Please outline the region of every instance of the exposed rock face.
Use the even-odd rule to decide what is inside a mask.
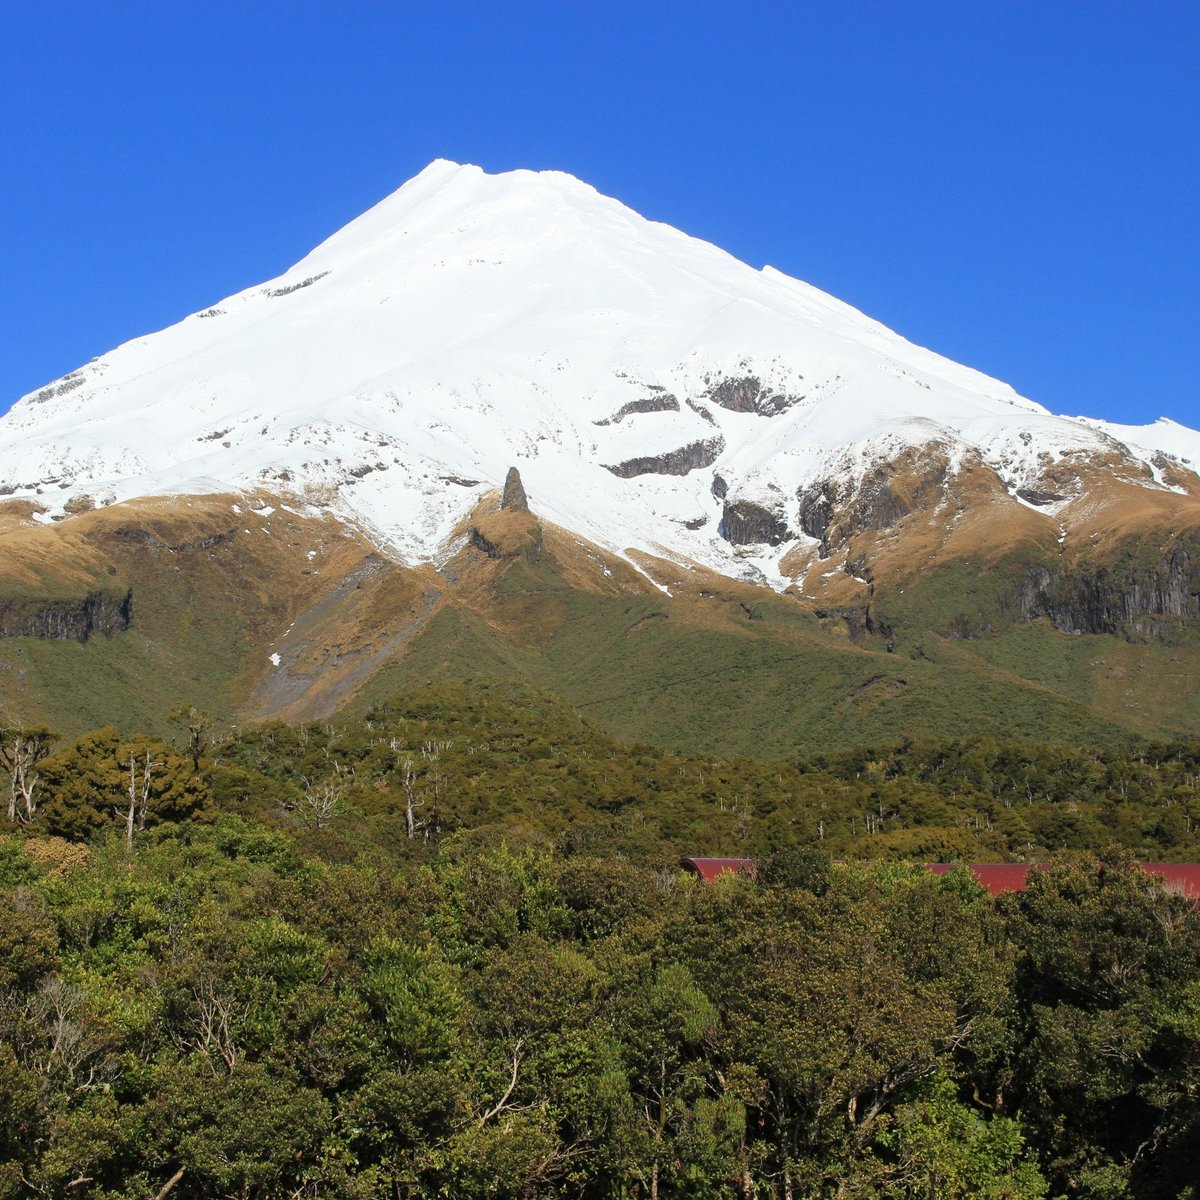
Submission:
[[[1043,566],[1028,568],[1025,580],[1014,599],[1016,606],[1026,619],[1048,618],[1057,630],[1068,633],[1109,633],[1137,639],[1164,635],[1172,619],[1200,617],[1200,535],[1194,533],[1189,540],[1182,540],[1161,556],[1142,548],[1127,550],[1116,563],[1084,564],[1057,572]]]
[[[847,634],[853,642],[860,643],[868,637],[886,631],[881,631],[877,622],[873,599],[869,598],[866,604],[855,606],[844,606],[815,609],[815,615],[822,620],[839,620],[845,623]]]
[[[531,563],[539,562],[542,554],[542,532],[540,527],[534,523],[528,528],[515,531],[504,531],[505,536],[494,538],[490,537],[477,526],[472,526],[468,532],[468,540],[471,545],[485,554],[488,558],[496,560],[517,559],[522,558]]]
[[[492,559],[498,560],[523,558],[530,562],[538,562],[542,554],[543,536],[541,524],[530,511],[527,497],[517,467],[509,467],[499,507],[489,512],[486,505],[476,510],[475,519],[467,534],[469,543]]]
[[[0,600],[0,637],[28,637],[85,642],[95,633],[107,636],[127,630],[133,622],[133,594],[131,590],[122,596],[108,594],[98,591],[89,593],[81,600]]]
[[[794,397],[764,389],[760,380],[756,376],[749,375],[738,378],[724,378],[712,384],[705,394],[706,398],[730,411],[755,414],[770,417],[788,409],[803,397]]]
[[[949,465],[943,458],[919,459],[912,453],[894,462],[878,464],[869,470],[854,494],[845,495],[835,480],[820,481],[798,492],[800,524],[805,533],[820,540],[820,557],[828,557],[835,548],[862,531],[886,531],[912,512],[932,506],[945,487],[949,472]]]
[[[519,472],[516,467],[510,467],[507,473],[500,505],[500,510],[523,513],[530,511],[528,501]]]
[[[774,512],[752,501],[739,500],[725,504],[720,529],[721,535],[733,545],[762,544],[776,546],[795,537],[781,512]]]
[[[215,532],[192,541],[172,545],[164,542],[154,533],[143,528],[122,526],[115,529],[108,535],[112,538],[144,544],[158,550],[165,550],[172,553],[188,553],[211,549],[229,542],[235,537],[236,531],[232,529]]]
[[[909,471],[903,487],[899,486],[894,466],[878,466],[865,477],[851,508],[844,521],[844,537],[863,530],[883,531],[890,528],[903,518],[941,495],[948,477],[948,465],[943,459],[925,463],[915,472]]]
[[[636,413],[649,413],[667,411],[680,411],[680,405],[678,400],[672,393],[663,393],[631,401],[622,406],[613,416],[593,423],[598,426],[606,426],[620,422],[627,416]]]
[[[1060,502],[1066,498],[1058,493],[1022,487],[1016,490],[1016,496],[1030,504],[1041,507]]]
[[[858,580],[870,583],[874,577],[873,571],[865,555],[859,554],[853,557],[848,556],[843,568],[845,573]]]
[[[728,490],[728,483],[720,474],[714,473],[711,489],[712,495],[718,499],[723,499],[727,496]]]
[[[820,554],[822,558],[828,557],[832,550],[826,536],[833,519],[838,496],[838,487],[834,481],[821,481],[798,492],[800,525],[804,533],[821,541]]]
[[[660,455],[635,458],[616,465],[606,465],[606,469],[621,478],[631,478],[645,474],[686,475],[691,470],[712,465],[724,448],[724,438],[717,437],[691,443],[676,450]]]

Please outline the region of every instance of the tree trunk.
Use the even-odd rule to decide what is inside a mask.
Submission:
[[[135,829],[135,821],[137,805],[135,762],[132,754],[129,761],[130,779],[128,792],[129,802],[126,819],[126,848],[128,852],[132,850]]]

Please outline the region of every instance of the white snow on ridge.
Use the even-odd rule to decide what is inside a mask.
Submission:
[[[1090,428],[1097,430],[1140,452],[1141,456],[1152,460],[1157,454],[1164,454],[1179,461],[1193,470],[1200,470],[1200,433],[1177,423],[1163,416],[1151,425],[1133,426],[1082,417],[1075,419]]]
[[[768,267],[759,272],[714,247],[639,215],[566,174],[519,171],[497,175],[439,160],[282,274],[155,334],[135,339],[20,401],[0,422],[0,490],[55,506],[80,493],[107,498],[264,488],[330,502],[407,560],[438,559],[461,516],[516,464],[537,513],[604,546],[691,557],[728,573],[777,573],[777,555],[738,555],[717,533],[723,504],[711,492],[715,472],[729,484],[730,497],[757,498],[795,517],[797,489],[834,474],[856,474],[900,447],[938,443],[956,460],[975,450],[1015,488],[1067,451],[1121,449],[1147,463],[1163,452],[1200,464],[1200,434],[1167,421],[1139,429],[1053,415],[994,380],[912,344],[840,301]],[[696,457],[716,460],[688,472],[620,478],[606,468],[700,446]],[[734,411],[718,403],[720,387],[753,378],[771,415]]]

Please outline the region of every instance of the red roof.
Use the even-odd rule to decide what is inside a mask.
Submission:
[[[1012,891],[1026,890],[1028,871],[1033,870],[1047,870],[1050,864],[967,864],[975,879],[993,896]],[[1149,873],[1161,877],[1164,887],[1179,894],[1200,900],[1200,863],[1141,863],[1142,868]],[[949,864],[925,864],[933,874],[942,875],[954,868]]]
[[[1142,863],[1143,868],[1149,873],[1161,876],[1165,889],[1200,900],[1200,864],[1192,863]]]
[[[971,871],[977,882],[991,895],[995,896],[1006,892],[1027,890],[1027,873],[1031,868],[1029,864],[1001,864],[968,864],[967,869]],[[926,864],[928,870],[937,875],[944,875],[955,867],[950,864]],[[1040,864],[1034,869],[1045,869],[1045,864]]]
[[[754,860],[746,858],[692,858],[683,859],[680,866],[695,873],[705,882],[710,882],[723,874],[729,873],[746,875],[753,878],[756,873]]]
[[[1051,864],[995,863],[966,864],[977,881],[992,897],[1009,892],[1026,890],[1029,870],[1047,870]],[[1140,864],[1146,872],[1160,877],[1165,889],[1195,899],[1200,906],[1200,863],[1147,863]],[[753,878],[756,874],[755,861],[747,858],[691,858],[683,859],[681,865],[707,883],[726,873],[740,874]],[[954,869],[954,865],[943,863],[924,864],[934,875],[943,875]]]

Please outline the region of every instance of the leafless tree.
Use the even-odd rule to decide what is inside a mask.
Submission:
[[[37,786],[40,781],[35,769],[38,763],[49,754],[51,745],[57,735],[42,727],[26,728],[0,728],[0,761],[11,776],[8,803],[8,817],[10,821],[32,822],[37,812]]]
[[[240,1003],[227,993],[219,989],[210,977],[206,977],[192,989],[196,1007],[196,1037],[185,1043],[207,1054],[215,1054],[224,1064],[227,1071],[232,1072],[241,1055],[234,1036],[235,1026],[248,1012],[248,1005]]]
[[[130,753],[129,766],[128,807],[125,813],[126,837],[126,849],[132,850],[135,834],[145,829],[153,769],[162,764],[152,759],[148,749],[140,768],[135,754]],[[119,816],[122,810],[117,809]]]
[[[87,1034],[86,998],[83,989],[52,975],[42,981],[27,1010],[32,1028],[38,1031],[37,1041],[39,1049],[30,1046],[30,1066],[48,1076],[53,1075],[67,1081],[74,1090],[85,1091],[109,1086],[119,1069],[119,1063]]]
[[[336,817],[340,815],[343,807],[343,788],[335,783],[310,784],[306,779],[306,788],[297,807],[298,814],[303,822],[312,825],[318,832],[329,826]]]
[[[438,764],[442,753],[449,750],[453,745],[453,740],[426,740],[422,746],[422,756],[429,764],[427,775],[433,796],[433,806],[431,817],[423,823],[425,838],[428,842],[431,827],[436,834],[440,828],[440,816],[442,801],[441,791],[443,780]]]
[[[425,827],[426,821],[417,818],[417,810],[424,807],[424,801],[417,801],[415,793],[415,784],[416,778],[411,759],[406,759],[404,765],[403,783],[406,800],[406,828],[407,836],[410,840],[415,838],[417,831]]]

